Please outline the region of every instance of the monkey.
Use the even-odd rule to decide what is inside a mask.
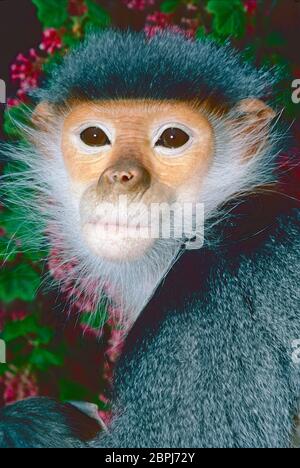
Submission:
[[[149,39],[143,33],[109,30],[99,33],[92,33],[74,50],[64,57],[51,76],[33,95],[36,105],[31,115],[31,125],[22,128],[26,137],[22,145],[8,144],[2,150],[5,157],[23,164],[24,170],[1,181],[6,192],[14,194],[18,187],[27,188],[32,195],[24,198],[30,216],[37,217],[41,228],[33,235],[45,244],[58,243],[66,261],[76,258],[75,281],[98,305],[102,300],[113,301],[122,312],[120,319],[126,333],[124,348],[116,369],[113,399],[114,420],[106,430],[87,431],[87,421],[71,415],[79,410],[45,398],[35,398],[4,408],[0,413],[0,447],[181,448],[279,448],[292,446],[300,393],[300,368],[293,360],[292,342],[300,337],[300,294],[298,269],[300,257],[300,215],[298,202],[282,195],[278,187],[280,152],[290,144],[273,97],[279,77],[276,70],[258,69],[227,44],[221,45],[207,39],[194,41],[176,33],[161,33]],[[203,207],[203,216],[182,209],[186,205],[194,207],[199,204]],[[183,216],[193,223],[186,230],[181,221]],[[154,216],[148,216],[151,208],[159,204]],[[154,226],[154,235],[141,235]],[[161,234],[166,227],[171,227],[168,237]]]

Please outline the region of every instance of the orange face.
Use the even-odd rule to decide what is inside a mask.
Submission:
[[[112,232],[115,222],[111,220],[109,214],[100,214],[99,207],[105,203],[117,205],[121,196],[125,197],[129,207],[135,204],[134,213],[136,213],[136,203],[149,207],[154,203],[179,203],[194,202],[197,198],[202,181],[210,166],[213,154],[214,140],[213,130],[208,120],[197,104],[174,101],[122,100],[71,104],[70,112],[65,117],[62,135],[62,151],[66,167],[70,176],[72,189],[80,206],[82,230],[86,240],[97,254],[111,256],[116,259],[132,258],[144,253],[153,243],[153,239],[132,239],[127,237],[122,230],[123,222],[118,221],[118,233]],[[109,241],[100,236],[104,221],[109,230]],[[129,217],[135,217],[132,211]]]
[[[152,180],[177,190],[179,186],[192,183],[193,175],[203,176],[209,165],[213,148],[213,131],[208,121],[196,107],[192,107],[190,103],[143,101],[125,101],[111,101],[95,103],[86,103],[75,105],[65,120],[63,134],[62,148],[68,170],[74,182],[81,184],[90,183],[96,183],[107,168],[121,164],[125,161],[136,162],[150,172]],[[81,139],[84,130],[99,127],[107,137],[107,141],[99,139],[100,145],[90,146]],[[158,144],[160,136],[170,128],[177,128],[178,148],[169,148]]]
[[[88,246],[96,255],[118,261],[133,260],[142,256],[153,247],[157,239],[166,238],[156,231],[147,237],[147,229],[161,222],[167,224],[170,219],[170,208],[179,217],[172,220],[174,228],[180,217],[180,209],[185,206],[206,202],[206,211],[213,210],[244,187],[243,182],[252,170],[252,165],[264,150],[269,138],[269,125],[276,114],[263,102],[252,97],[238,102],[231,110],[214,102],[185,101],[134,100],[130,99],[98,101],[71,101],[66,113],[46,102],[41,102],[33,113],[32,120],[38,131],[37,137],[33,136],[33,141],[46,157],[59,158],[59,170],[63,170],[63,181],[67,172],[68,187],[62,187],[67,193],[71,210],[75,211],[75,219],[79,221],[84,240]],[[177,231],[175,236],[178,240],[193,238],[185,235],[188,231]],[[144,237],[134,237],[138,225]],[[57,134],[60,138],[61,150],[57,148]],[[61,169],[61,155],[63,159],[63,168]],[[54,137],[54,145],[49,144]]]

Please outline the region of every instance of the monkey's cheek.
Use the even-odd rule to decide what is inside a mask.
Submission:
[[[148,238],[132,238],[128,233],[121,230],[106,231],[98,228],[90,224],[85,224],[82,228],[83,237],[89,249],[99,257],[107,260],[119,262],[130,261],[134,261],[144,256],[147,251],[150,250],[154,243],[154,239]]]

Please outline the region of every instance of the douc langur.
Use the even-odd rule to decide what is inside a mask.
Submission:
[[[300,290],[299,281],[300,239],[299,206],[276,193],[279,152],[287,146],[274,104],[273,87],[277,81],[276,71],[258,70],[228,46],[221,46],[207,40],[193,41],[176,34],[161,34],[149,39],[138,33],[108,31],[91,35],[58,66],[50,78],[35,94],[36,106],[31,116],[31,125],[24,129],[27,143],[3,148],[6,157],[27,167],[20,175],[11,174],[8,192],[21,186],[35,195],[23,201],[31,215],[40,220],[41,232],[34,235],[47,244],[58,243],[65,263],[76,258],[76,281],[92,297],[96,307],[103,298],[111,296],[122,313],[121,321],[126,333],[125,346],[116,370],[113,402],[115,416],[111,425],[103,432],[96,419],[81,414],[78,408],[43,398],[24,401],[5,408],[0,414],[0,447],[154,447],[176,448],[201,447],[292,447],[300,393],[300,369],[292,359],[292,341],[300,338]]]

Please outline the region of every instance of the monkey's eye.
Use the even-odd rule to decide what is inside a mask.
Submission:
[[[165,130],[164,130],[160,137],[156,143],[155,146],[159,146],[171,149],[179,148],[183,146],[189,141],[190,137],[187,133],[179,128],[171,127]]]
[[[103,146],[108,145],[110,144],[110,140],[106,134],[101,128],[97,127],[90,127],[81,132],[80,137],[83,142],[84,143],[88,146],[95,147],[99,147]]]

